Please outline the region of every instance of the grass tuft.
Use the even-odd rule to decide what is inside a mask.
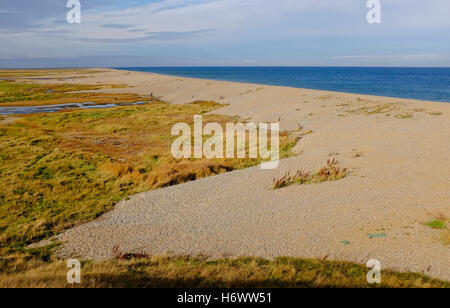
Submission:
[[[448,224],[450,221],[448,217],[442,213],[438,213],[435,218],[434,218],[430,221],[424,224],[429,227],[436,230],[441,230],[440,240],[445,246],[450,245],[450,229],[448,228]]]
[[[329,181],[336,181],[344,178],[348,175],[347,169],[339,167],[336,159],[332,159],[327,161],[327,165],[314,174],[301,170],[297,171],[296,173],[291,175],[290,171],[280,178],[274,178],[273,182],[274,184],[274,189],[278,189],[286,187],[293,185],[298,185],[318,183]]]
[[[145,259],[149,259],[151,256],[148,254],[143,252],[141,253],[125,253],[120,251],[120,247],[119,244],[117,244],[113,247],[112,251],[113,257],[114,255],[114,260],[130,260]]]
[[[445,222],[438,220],[433,220],[425,224],[428,226],[434,229],[445,229],[446,227],[446,226]]]

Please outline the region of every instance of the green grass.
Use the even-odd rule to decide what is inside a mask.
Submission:
[[[446,227],[446,226],[445,222],[437,220],[433,220],[425,224],[428,226],[434,229],[445,229]]]

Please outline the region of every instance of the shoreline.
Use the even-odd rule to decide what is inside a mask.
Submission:
[[[358,107],[371,106],[375,108],[380,105],[392,105],[400,112],[409,113],[415,110],[428,110],[432,113],[450,114],[450,104],[442,102],[405,99],[319,90],[245,83],[212,80],[187,77],[179,77],[154,73],[111,69],[96,69],[105,72],[100,77],[106,82],[128,84],[131,88],[121,90],[148,96],[149,91],[159,98],[170,103],[183,104],[199,100],[212,101],[227,105],[215,111],[215,113],[232,116],[237,115],[244,119],[251,118],[255,121],[264,122],[268,121],[279,122],[287,130],[294,130],[298,128],[297,118],[302,116],[305,121],[309,121],[311,112],[305,113],[297,112],[299,108],[307,110],[313,105],[323,104],[315,107],[326,106],[321,108],[311,108],[313,113],[318,112],[313,118],[321,117],[323,112],[322,108],[328,109],[347,104]],[[120,90],[106,90],[106,92],[120,93]],[[89,83],[89,78],[83,80]],[[81,83],[84,81],[75,81]]]
[[[204,78],[200,77],[182,76],[183,75],[161,73],[148,71],[133,70],[129,68],[106,68],[108,69],[131,72],[143,73],[154,74],[164,76],[181,78],[201,80],[208,81],[214,81],[234,83],[245,84],[249,85],[249,84],[261,86],[269,86],[276,87],[297,89],[304,90],[308,90],[321,91],[335,93],[348,94],[364,96],[383,98],[399,99],[406,100],[422,101],[431,102],[450,103],[450,101],[436,100],[431,100],[414,98],[410,98],[399,96],[392,96],[381,94],[367,94],[355,92],[349,92],[337,90],[332,90],[294,86],[277,84],[263,83],[247,81],[236,81],[224,79],[212,79],[205,77]],[[321,68],[313,66],[311,67],[305,67],[308,68]],[[350,67],[353,68],[366,68],[364,67]],[[384,68],[397,68],[395,67],[381,67]],[[446,67],[442,67],[442,69],[450,69]]]
[[[127,74],[139,74],[153,76],[159,76],[166,79],[179,79],[201,82],[207,82],[224,85],[239,85],[247,87],[255,87],[253,86],[295,90],[312,93],[321,94],[333,94],[341,96],[351,96],[354,98],[363,98],[377,100],[399,101],[417,103],[427,103],[450,104],[450,102],[428,100],[407,98],[368,94],[364,94],[330,90],[326,90],[288,86],[246,82],[230,81],[226,80],[192,77],[188,77],[150,72],[137,71],[118,68],[104,68],[89,67],[85,68],[77,68],[75,69],[90,71],[88,70],[99,71],[94,73],[85,73],[89,75],[77,80],[74,75],[69,75],[65,81],[56,81],[57,78],[65,77],[65,75],[54,77],[50,76],[44,77],[28,77],[12,78],[14,79],[39,83],[64,83],[70,81],[67,83],[80,84],[92,82],[98,83],[98,79],[102,79],[103,76],[98,76],[99,73],[116,72],[124,72]],[[111,93],[123,91],[139,94],[146,93],[138,86],[131,83],[129,87],[113,91],[106,89],[95,91],[81,91],[84,92],[100,92]],[[31,69],[29,70],[61,71],[70,70],[70,68],[41,68],[37,69]],[[26,69],[3,69],[13,71],[17,70],[20,71]],[[9,77],[0,78],[0,80],[5,80],[10,79]],[[121,81],[116,78],[116,83]],[[131,91],[135,88],[135,92]],[[181,103],[177,101],[174,103]]]
[[[217,83],[225,85],[239,85],[249,87],[253,86],[274,88],[292,90],[296,90],[304,92],[327,95],[328,94],[332,95],[334,94],[340,96],[352,96],[352,98],[357,98],[377,100],[387,100],[387,102],[401,102],[418,103],[437,104],[450,107],[450,102],[435,101],[415,99],[407,98],[384,96],[365,94],[360,94],[348,92],[315,89],[295,87],[290,86],[272,85],[256,83],[242,82],[221,80],[191,77],[187,77],[149,72],[142,72],[123,69],[109,68],[105,69],[99,68],[94,68],[97,70],[110,70],[131,73],[145,74],[155,76],[159,76],[163,78],[183,79],[200,82],[204,82]],[[133,89],[132,87],[127,90]],[[187,101],[182,103],[188,103]],[[177,101],[176,103],[181,103]]]

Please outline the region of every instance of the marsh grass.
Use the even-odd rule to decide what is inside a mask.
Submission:
[[[136,106],[127,106],[98,110],[81,110],[49,114],[23,116],[11,125],[0,125],[0,248],[19,249],[37,241],[48,238],[66,229],[81,223],[90,221],[113,208],[117,202],[132,194],[153,189],[170,186],[259,164],[261,159],[174,159],[170,151],[172,142],[176,137],[171,136],[171,129],[174,124],[181,122],[193,125],[194,115],[203,114],[204,123],[215,122],[223,124],[238,120],[221,115],[205,114],[221,106],[213,102],[199,102],[183,105],[176,105],[157,102],[151,104]],[[298,139],[284,132],[280,137],[281,158],[289,156]]]
[[[90,74],[99,73],[100,71],[92,69],[36,69],[32,70],[28,69],[27,70],[15,69],[10,69],[8,70],[0,70],[0,78],[15,78],[38,77],[53,77],[57,78],[60,76],[74,75],[85,74]]]
[[[0,81],[0,106],[6,107],[11,106],[23,106],[50,105],[68,103],[97,102],[95,103],[111,103],[134,102],[141,100],[145,100],[145,98],[135,94],[122,93],[116,94],[96,92],[97,93],[73,93],[81,91],[90,91],[106,89],[114,89],[127,87],[124,85],[85,85],[63,84],[44,84],[4,81]]]
[[[300,170],[293,174],[289,172],[283,176],[279,178],[274,178],[273,182],[274,184],[274,189],[279,189],[293,185],[298,185],[320,183],[328,181],[336,181],[342,179],[347,176],[348,173],[346,168],[340,168],[336,159],[332,159],[327,161],[327,165],[315,173],[311,173],[306,171]]]
[[[18,258],[0,259],[0,287],[38,287],[42,288],[53,287],[96,288],[127,287],[164,287],[195,288],[199,287],[210,288],[247,288],[251,287],[266,288],[274,287],[305,288],[317,287],[322,288],[338,287],[349,288],[371,287],[384,288],[450,288],[449,283],[418,274],[408,273],[400,273],[387,270],[383,270],[382,285],[368,285],[366,278],[368,269],[363,266],[347,262],[289,258],[284,257],[271,260],[250,257],[233,259],[208,260],[204,257],[179,256],[175,257],[160,257],[146,256],[142,258],[120,258],[116,260],[99,262],[86,261],[82,263],[81,285],[70,285],[66,283],[67,266],[65,262],[56,260],[51,263],[29,255],[22,255]]]

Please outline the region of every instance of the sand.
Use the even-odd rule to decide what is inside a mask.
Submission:
[[[147,95],[151,93],[170,103],[185,103],[197,100],[212,100],[229,105],[213,112],[229,115],[236,115],[254,122],[278,121],[282,130],[292,131],[301,127],[314,132],[303,137],[295,148],[298,156],[281,161],[279,169],[268,171],[255,167],[168,188],[140,194],[119,203],[115,209],[93,222],[72,229],[56,237],[64,243],[58,253],[62,257],[77,257],[87,259],[112,259],[112,249],[116,244],[125,252],[143,252],[160,255],[174,254],[191,255],[203,254],[214,257],[256,256],[269,258],[281,256],[346,260],[364,264],[370,259],[379,259],[385,269],[419,272],[450,281],[450,246],[445,246],[440,239],[442,231],[429,228],[423,224],[439,214],[450,217],[450,104],[261,85],[213,81],[105,69],[89,78],[68,80],[75,83],[121,83],[131,85],[129,89],[114,89],[107,92],[130,92]],[[351,174],[343,180],[311,185],[293,186],[279,190],[272,189],[272,178],[300,169],[313,171],[325,165],[326,160],[335,157]]]

